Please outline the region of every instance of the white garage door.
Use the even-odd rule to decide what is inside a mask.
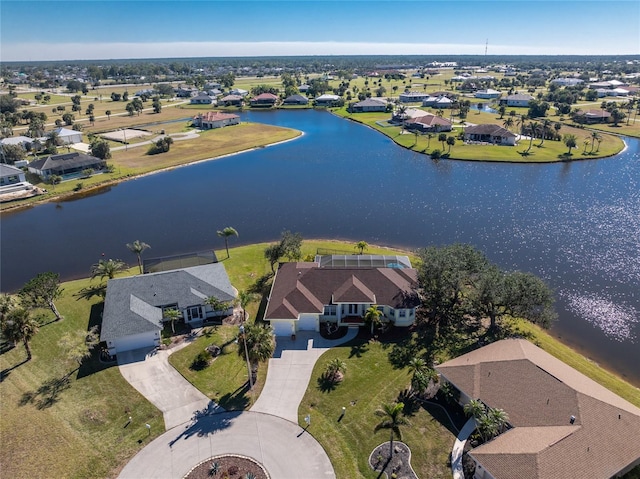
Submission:
[[[317,329],[318,320],[317,316],[311,315],[304,315],[299,318],[298,326],[298,330],[303,331],[316,331]]]
[[[271,321],[271,327],[273,328],[275,336],[289,336],[293,333],[292,326],[290,322],[278,321]]]
[[[132,350],[147,347],[152,347],[156,345],[154,332],[150,332],[148,333],[143,333],[135,335],[119,338],[114,341],[115,344],[116,354],[119,352]]]

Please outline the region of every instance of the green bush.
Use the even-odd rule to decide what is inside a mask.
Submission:
[[[206,350],[203,350],[195,357],[191,364],[190,369],[195,370],[201,370],[205,368],[209,365],[210,355]]]

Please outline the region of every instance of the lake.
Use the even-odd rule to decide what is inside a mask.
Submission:
[[[121,258],[133,264],[136,259],[124,246],[137,238],[153,246],[144,256],[151,257],[223,247],[215,231],[230,225],[237,229],[240,237],[231,239],[231,245],[277,240],[285,228],[309,238],[332,238],[412,249],[461,241],[475,245],[503,268],[530,271],[543,277],[556,289],[559,318],[551,332],[568,344],[640,387],[640,141],[627,138],[628,148],[615,158],[543,165],[439,161],[400,148],[389,139],[368,128],[321,111],[299,110],[291,111],[243,112],[243,119],[296,128],[305,134],[295,141],[127,181],[102,192],[81,199],[41,205],[27,210],[3,215],[0,234],[1,290],[13,291],[40,271],[56,271],[65,279],[87,276],[91,265],[104,253],[107,258]]]

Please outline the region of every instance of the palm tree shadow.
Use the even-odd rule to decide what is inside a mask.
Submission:
[[[13,370],[24,364],[28,362],[28,358],[26,358],[20,362],[9,368],[5,368],[4,370],[0,371],[0,383],[4,381],[9,375]]]
[[[327,393],[335,390],[337,386],[337,382],[332,379],[328,374],[324,373],[317,379],[318,389],[322,392]]]
[[[18,403],[19,406],[25,406],[28,404],[34,404],[39,411],[53,406],[59,399],[62,392],[70,387],[70,380],[69,375],[66,375],[61,378],[52,378],[42,383],[42,384],[37,390],[25,392]]]
[[[168,443],[170,447],[171,447],[181,439],[185,440],[193,436],[204,437],[214,434],[231,426],[233,420],[241,414],[241,410],[234,412],[228,412],[197,416],[194,418],[193,422]]]
[[[368,352],[369,348],[368,343],[362,342],[361,343],[355,344],[351,346],[351,350],[349,356],[349,358],[358,357],[356,358],[361,358],[364,353]]]

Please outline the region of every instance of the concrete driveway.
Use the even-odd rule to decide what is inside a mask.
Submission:
[[[169,364],[168,358],[171,353],[189,344],[185,342],[178,347],[168,350],[159,350],[143,349],[124,352],[118,354],[118,363],[121,374],[129,383],[152,403],[163,413],[166,430],[192,420],[197,412],[220,412],[224,410],[208,398],[193,386]]]
[[[297,425],[282,419],[270,415],[246,412],[229,412],[203,417],[196,422],[167,431],[144,448],[127,464],[119,475],[120,479],[169,478],[181,478],[199,463],[213,456],[232,453],[250,457],[261,463],[267,469],[272,479],[335,479],[333,468],[324,450],[314,438]]]
[[[269,361],[269,367],[265,385],[258,399],[251,409],[252,412],[258,412],[275,415],[294,423],[298,423],[298,408],[308,386],[315,363],[322,354],[330,348],[349,341],[357,336],[358,330],[357,326],[348,329],[346,336],[337,340],[327,340],[321,337],[319,333],[313,332],[298,332],[295,340],[285,337],[276,337],[276,350],[273,357]]]

